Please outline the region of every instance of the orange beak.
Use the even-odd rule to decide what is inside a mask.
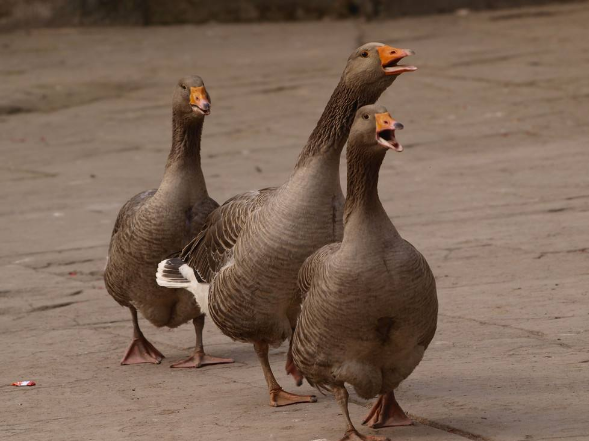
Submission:
[[[190,87],[190,104],[194,112],[199,112],[199,111],[205,115],[209,115],[211,106],[210,99],[206,90],[204,86],[199,87]]]
[[[376,139],[378,143],[384,147],[400,152],[403,152],[403,146],[396,141],[395,134],[395,130],[402,130],[404,125],[394,120],[388,112],[384,113],[375,114],[376,126]]]
[[[377,48],[381,62],[381,65],[386,75],[398,75],[405,72],[409,72],[417,70],[416,66],[399,66],[397,63],[402,59],[410,55],[414,55],[414,51],[407,49],[400,49],[385,45]]]

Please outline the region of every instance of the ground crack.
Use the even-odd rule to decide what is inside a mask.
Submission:
[[[547,335],[542,332],[527,329],[509,325],[490,322],[467,317],[456,316],[452,315],[444,314],[440,313],[439,316],[463,320],[471,321],[479,324],[493,326],[520,331],[527,334],[531,337],[544,342],[548,343],[555,344],[564,348],[570,349],[573,347],[563,342],[554,341],[547,337]]]
[[[66,266],[71,266],[71,265],[87,263],[100,260],[105,260],[102,258],[95,259],[97,258],[93,259],[87,259],[75,260],[64,262],[49,262],[42,266],[34,267],[35,270],[47,269],[48,268]]]
[[[444,424],[411,414],[407,414],[411,419],[423,425],[427,426],[469,439],[469,440],[480,441],[491,441],[491,439],[489,438],[460,429]]]
[[[581,253],[585,253],[589,251],[589,248],[585,247],[585,248],[576,249],[559,251],[551,251],[541,252],[537,257],[536,255],[535,259],[540,259],[550,254],[562,254]]]
[[[62,302],[64,303],[60,303],[49,305],[44,305],[30,309],[29,312],[38,312],[61,308],[69,306],[75,303],[80,303],[78,302]]]

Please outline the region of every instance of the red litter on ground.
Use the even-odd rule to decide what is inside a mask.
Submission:
[[[12,386],[22,387],[27,386],[34,386],[36,385],[35,381],[20,381],[12,383]]]

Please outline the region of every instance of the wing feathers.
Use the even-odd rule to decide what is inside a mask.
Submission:
[[[233,248],[243,228],[252,214],[263,205],[274,192],[276,188],[267,188],[257,191],[248,192],[233,197],[227,201],[220,207],[211,212],[203,228],[195,238],[185,247],[180,256],[195,272],[200,282],[210,283],[215,276],[231,257]]]

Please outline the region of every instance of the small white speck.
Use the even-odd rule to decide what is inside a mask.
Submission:
[[[499,118],[504,116],[505,115],[504,112],[498,111],[496,112],[489,112],[485,114],[484,113],[484,117],[489,118]]]

